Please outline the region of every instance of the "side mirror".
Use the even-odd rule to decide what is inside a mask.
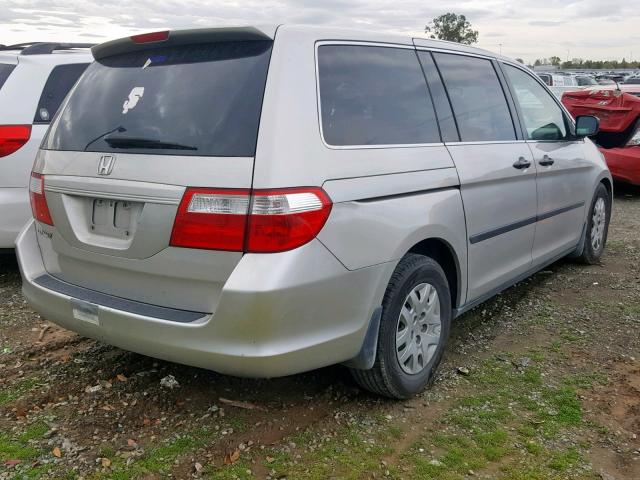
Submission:
[[[589,137],[596,135],[599,132],[600,122],[598,118],[594,116],[578,116],[576,119],[576,136],[580,138]]]

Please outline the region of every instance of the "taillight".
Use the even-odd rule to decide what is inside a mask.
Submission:
[[[2,125],[0,128],[0,157],[4,157],[13,153],[19,149],[28,142],[31,134],[31,125]]]
[[[330,214],[332,204],[328,196],[322,189],[313,187],[265,190],[216,189],[191,188],[187,189],[179,206],[174,225],[170,245],[180,247],[263,253],[280,252],[293,249],[303,245],[317,236]]]
[[[36,220],[47,224],[53,226],[53,221],[46,200],[44,186],[44,177],[40,174],[36,173],[32,173],[31,176],[29,189],[30,193],[30,198],[33,215]]]
[[[139,44],[157,42],[164,41],[168,39],[169,35],[169,31],[161,31],[155,32],[134,35],[129,38],[135,43]]]
[[[243,249],[249,201],[249,190],[238,190],[232,189],[220,190],[189,188],[184,194],[176,215],[170,245],[179,247],[239,251]]]
[[[315,238],[322,228],[330,213],[332,204],[327,194],[321,188],[292,188],[273,190],[257,190],[253,192],[251,211],[249,219],[246,248],[248,252],[264,253],[279,252],[293,249],[303,245]]]

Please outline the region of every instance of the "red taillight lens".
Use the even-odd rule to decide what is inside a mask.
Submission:
[[[139,44],[157,42],[164,41],[168,39],[169,35],[169,31],[161,31],[157,32],[154,32],[142,34],[134,35],[130,37],[133,42]]]
[[[267,190],[215,189],[189,188],[185,193],[178,209],[170,243],[173,246],[180,247],[261,253],[275,253],[293,249],[303,245],[316,237],[324,225],[331,210],[331,201],[325,192],[319,187]]]
[[[246,250],[250,252],[263,253],[279,252],[293,249],[305,244],[317,236],[324,225],[330,213],[332,204],[327,194],[321,188],[292,188],[273,190],[257,190],[253,192],[252,205],[248,228]]]
[[[170,245],[179,247],[239,251],[243,249],[249,202],[249,190],[233,189],[211,189],[189,188],[185,193],[179,206],[174,225]]]
[[[33,215],[36,220],[47,224],[53,226],[53,221],[46,200],[44,186],[44,177],[40,174],[36,173],[32,173],[30,183],[30,198]]]
[[[22,147],[29,140],[31,132],[31,125],[5,125],[0,127],[0,157],[4,157],[13,153]]]

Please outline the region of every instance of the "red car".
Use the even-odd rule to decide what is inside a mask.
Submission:
[[[602,86],[587,90],[565,93],[562,97],[562,102],[574,117],[581,115],[590,115],[597,116],[600,120],[600,132],[592,139],[599,147],[605,158],[614,179],[620,181],[640,186],[640,85]]]

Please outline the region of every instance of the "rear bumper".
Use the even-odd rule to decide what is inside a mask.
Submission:
[[[29,201],[29,194],[27,188],[12,188],[0,187],[0,249],[13,249],[18,234],[27,221],[31,218],[31,213]]]
[[[636,185],[640,185],[640,146],[627,147],[607,149],[599,149],[605,157],[608,166],[614,179],[620,181]]]
[[[226,283],[215,314],[204,314],[192,321],[182,322],[151,316],[152,312],[111,303],[98,295],[90,298],[101,304],[79,300],[74,286],[65,289],[41,280],[47,276],[38,244],[36,223],[32,221],[22,231],[16,243],[16,247],[23,279],[23,291],[30,304],[47,319],[75,332],[128,350],[170,361],[206,368],[226,374],[251,377],[277,377],[301,372],[349,360],[359,353],[371,318],[381,299],[393,264],[384,264],[353,271],[346,270],[319,241],[314,241],[298,249],[280,254],[262,255],[245,255]],[[96,315],[88,320],[86,315],[78,314],[78,305],[87,307]]]

